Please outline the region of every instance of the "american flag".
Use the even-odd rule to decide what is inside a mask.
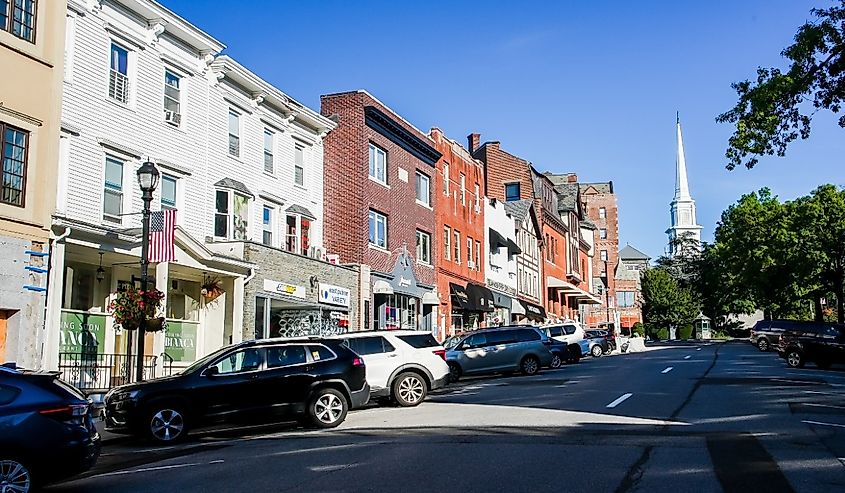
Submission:
[[[174,242],[175,230],[176,210],[152,211],[150,218],[150,227],[149,262],[169,262],[175,260]]]

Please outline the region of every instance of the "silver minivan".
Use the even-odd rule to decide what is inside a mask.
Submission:
[[[476,331],[466,335],[454,346],[446,351],[446,360],[449,366],[451,381],[456,381],[463,375],[471,375],[519,371],[527,375],[534,375],[543,367],[550,366],[553,356],[550,350],[551,342],[550,338],[540,330],[531,326],[506,326]]]

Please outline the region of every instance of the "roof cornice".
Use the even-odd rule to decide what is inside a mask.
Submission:
[[[433,167],[443,154],[438,151],[429,143],[415,135],[379,109],[374,106],[364,106],[365,118],[365,123],[413,155],[427,164]]]
[[[215,55],[225,49],[225,45],[156,1],[152,0],[115,0],[120,4],[145,18],[151,26],[158,24],[162,26],[165,31],[189,45],[195,48],[204,55],[208,54]]]

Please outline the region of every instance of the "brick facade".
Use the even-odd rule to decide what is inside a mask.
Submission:
[[[603,305],[594,307],[589,313],[588,324],[595,325],[607,321],[607,312],[606,306],[608,295],[610,299],[611,316],[616,303],[616,283],[614,273],[619,260],[618,201],[611,181],[598,183],[579,183],[582,198],[585,205],[585,211],[589,219],[597,228],[594,233],[595,255],[593,259],[593,269],[594,275],[601,278],[609,293],[602,293]],[[602,255],[606,255],[606,265],[611,275],[607,276],[605,272],[605,262]],[[606,238],[601,238],[601,230],[606,230]]]
[[[465,287],[470,283],[485,285],[484,264],[490,248],[485,243],[484,209],[486,200],[484,196],[484,166],[482,162],[473,158],[463,146],[445,136],[440,129],[434,128],[428,133],[442,156],[437,163],[437,172],[433,184],[433,194],[438,196],[435,211],[437,225],[434,240],[437,263],[437,290],[440,301],[440,318],[441,336],[449,335],[467,327],[482,325],[484,317],[461,313],[459,307],[454,307],[462,317],[452,317],[453,301],[450,290],[450,283]],[[460,237],[459,258],[455,256],[456,234]],[[471,243],[473,252],[468,251]]]

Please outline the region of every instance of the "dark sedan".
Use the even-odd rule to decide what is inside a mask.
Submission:
[[[21,371],[0,366],[0,492],[25,493],[43,484],[81,473],[93,466],[100,454],[100,437],[94,427],[91,404],[80,391],[58,379],[57,373]]]
[[[609,354],[612,349],[608,337],[607,332],[602,330],[587,330],[585,333],[585,337],[590,343],[590,354],[594,357],[599,357],[605,354]]]
[[[305,423],[318,428],[335,427],[344,421],[348,410],[363,406],[368,402],[370,390],[366,382],[364,361],[339,341],[311,338],[301,339],[249,341],[223,348],[198,361],[178,375],[119,387],[109,392],[105,398],[106,429],[113,432],[144,435],[157,442],[173,442],[184,438],[190,429],[215,422],[236,422],[262,417],[296,417]]]

